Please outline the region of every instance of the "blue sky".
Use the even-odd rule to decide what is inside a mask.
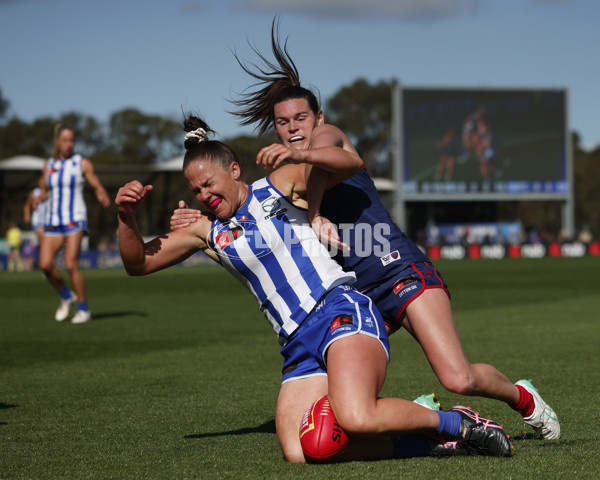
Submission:
[[[585,149],[600,147],[600,55],[599,2],[595,0],[303,0],[0,0],[0,89],[11,104],[11,114],[28,121],[38,117],[76,111],[92,115],[103,121],[121,108],[134,107],[148,113],[181,117],[181,109],[200,112],[221,137],[251,132],[241,128],[225,110],[231,107],[227,100],[251,84],[230,53],[234,48],[243,59],[254,59],[248,40],[267,53],[271,20],[279,12],[281,33],[289,37],[288,46],[306,86],[315,86],[324,100],[361,76],[372,82],[395,79],[408,86],[479,87],[566,87],[569,91],[570,129],[579,132]]]

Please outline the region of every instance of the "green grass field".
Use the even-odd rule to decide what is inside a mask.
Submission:
[[[596,478],[600,469],[598,423],[600,328],[600,258],[562,259],[479,261],[440,261],[437,265],[451,287],[455,317],[470,361],[492,363],[513,380],[530,378],[561,417],[562,440],[553,442],[534,439],[515,412],[500,402],[478,398],[460,398],[442,390],[416,343],[403,331],[391,337],[392,359],[383,395],[410,398],[435,391],[447,409],[456,403],[467,404],[502,423],[513,439],[514,455],[508,459],[476,457],[442,459],[426,458],[327,465],[289,465],[283,461],[275,434],[274,414],[280,379],[281,360],[275,335],[257,309],[253,298],[219,267],[174,268],[145,278],[130,278],[120,270],[85,271],[94,321],[81,325],[54,322],[53,315],[59,299],[39,273],[0,274],[0,479],[241,479],[352,478],[458,479],[481,478],[523,479]]]

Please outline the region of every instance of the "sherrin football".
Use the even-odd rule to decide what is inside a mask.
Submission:
[[[327,395],[325,395],[316,400],[312,406],[306,411],[303,417],[300,429],[300,440],[305,456],[309,460],[316,462],[323,462],[341,453],[346,447],[349,441],[348,437],[338,424],[329,402]]]

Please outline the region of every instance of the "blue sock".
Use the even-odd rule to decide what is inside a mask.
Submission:
[[[440,418],[440,422],[437,431],[438,434],[444,436],[454,438],[459,434],[460,424],[462,420],[460,413],[451,411],[447,412],[441,411],[436,411]]]
[[[391,437],[393,444],[393,458],[404,458],[428,456],[431,448],[429,444],[425,438],[419,435],[395,435]]]
[[[66,285],[60,289],[59,292],[60,295],[63,300],[67,300],[71,298],[72,294],[69,288]]]
[[[83,301],[85,302],[78,302],[77,305],[77,310],[80,311],[80,310],[87,311],[88,309],[87,301]]]

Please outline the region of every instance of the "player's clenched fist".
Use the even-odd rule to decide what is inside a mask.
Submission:
[[[119,189],[115,198],[115,204],[120,215],[125,215],[133,213],[140,207],[145,196],[153,189],[152,185],[143,186],[141,182],[135,180],[130,182],[129,182]]]
[[[302,163],[306,161],[307,154],[306,151],[293,149],[280,144],[272,144],[272,145],[262,148],[257,155],[257,164],[262,164],[264,168],[276,168],[286,161],[294,163]]]

